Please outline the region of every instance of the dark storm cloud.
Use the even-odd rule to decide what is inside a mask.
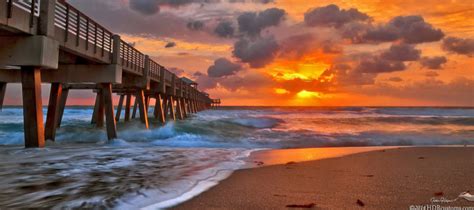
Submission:
[[[254,40],[250,40],[245,38],[242,38],[234,44],[233,55],[241,60],[242,62],[247,63],[254,68],[258,68],[263,67],[273,61],[279,49],[279,45],[273,37],[261,37]]]
[[[151,15],[156,13],[160,10],[158,1],[154,0],[130,0],[129,3],[130,8],[141,13],[145,15]]]
[[[220,37],[229,38],[234,36],[235,29],[234,28],[232,25],[232,23],[228,21],[221,21],[223,22],[219,22],[219,23],[216,27],[214,31],[214,33],[218,35]]]
[[[371,73],[367,73],[353,70],[350,65],[343,63],[336,63],[328,69],[322,73],[319,79],[319,83],[328,83],[330,84],[325,84],[330,86],[335,85],[341,86],[362,85],[369,85],[374,84],[375,78],[377,74]],[[335,78],[328,81],[324,78],[330,78],[333,77]]]
[[[165,46],[165,48],[171,48],[176,46],[176,43],[174,42],[168,42]]]
[[[277,8],[270,8],[258,13],[254,12],[246,12],[240,15],[237,20],[239,27],[239,31],[247,35],[251,36],[255,36],[260,35],[260,32],[264,29],[271,26],[275,26],[279,25],[286,13],[284,10]]]
[[[362,60],[355,69],[356,72],[365,73],[370,73],[374,74],[392,72],[405,70],[406,68],[405,64],[403,62],[397,61],[391,61],[377,57],[372,57],[374,58],[364,59]]]
[[[239,71],[242,70],[242,66],[238,64],[236,64],[230,61],[225,58],[220,58],[216,60],[215,60],[213,65],[209,67],[207,72],[208,72],[209,77],[213,77],[218,78],[233,75]]]
[[[195,30],[195,31],[203,29],[205,25],[204,22],[200,21],[192,21],[187,23],[187,28],[191,30]]]
[[[430,69],[441,69],[443,64],[445,64],[447,61],[446,57],[442,56],[436,56],[432,57],[424,57],[420,60],[420,64],[424,67]]]
[[[381,58],[389,60],[394,61],[415,61],[420,59],[421,51],[421,50],[416,49],[414,45],[405,44],[401,43],[403,44],[394,44],[386,51],[381,54]]]
[[[350,22],[363,21],[370,20],[369,16],[365,14],[360,12],[356,9],[352,8],[347,10],[341,9],[336,5],[332,4],[324,7],[320,7],[312,9],[306,13],[305,12],[304,18],[304,22],[309,26],[341,27],[343,25]]]
[[[411,44],[415,44],[429,42],[433,42],[441,40],[444,36],[442,30],[434,28],[431,24],[425,22],[424,18],[420,16],[397,16],[390,21],[386,24],[370,28],[364,36],[363,39],[368,42],[386,42],[398,40],[402,40],[403,42]]]
[[[474,56],[474,39],[468,38],[464,39],[462,38],[452,37],[448,37],[443,40],[442,47],[443,50],[456,53],[458,54],[465,55],[470,57]]]

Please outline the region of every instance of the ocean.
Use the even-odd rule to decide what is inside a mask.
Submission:
[[[145,130],[138,119],[126,124],[118,122],[118,139],[108,143],[104,129],[96,129],[90,123],[93,107],[68,107],[65,111],[62,126],[57,132],[56,142],[48,142],[45,149],[23,149],[23,117],[21,107],[6,107],[0,114],[0,206],[8,208],[100,208],[133,209],[154,206],[165,207],[175,205],[192,197],[213,186],[236,170],[246,166],[245,161],[252,151],[269,149],[323,147],[372,146],[474,145],[474,108],[367,107],[222,107],[216,110],[203,111],[183,121],[170,122],[163,126],[151,119],[150,129]]]

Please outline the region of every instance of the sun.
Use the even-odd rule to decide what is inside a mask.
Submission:
[[[298,98],[307,99],[322,98],[322,94],[320,92],[312,91],[303,90],[299,92],[296,95]]]

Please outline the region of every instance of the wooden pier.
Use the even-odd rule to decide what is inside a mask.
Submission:
[[[108,139],[112,140],[118,137],[116,125],[120,120],[122,109],[124,112],[124,123],[136,117],[137,109],[143,126],[149,128],[149,98],[155,98],[156,102],[152,117],[164,124],[169,120],[184,119],[194,113],[210,108],[218,103],[207,94],[199,91],[196,83],[186,78],[180,78],[121,39],[119,35],[114,34],[63,0],[0,0],[0,110],[2,109],[7,83],[22,83],[25,147],[43,147],[45,139],[55,141],[56,129],[60,127],[69,91],[76,89],[89,89],[96,93],[95,107],[91,121],[98,128],[106,127]],[[41,96],[41,83],[51,83],[51,88],[45,126],[43,124],[43,118]],[[112,100],[114,94],[119,95],[119,103],[115,114]],[[134,96],[136,104],[131,104]]]

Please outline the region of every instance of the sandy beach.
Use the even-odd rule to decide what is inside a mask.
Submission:
[[[230,177],[211,189],[189,201],[173,208],[176,209],[278,209],[296,207],[306,207],[326,209],[352,209],[356,208],[377,209],[409,209],[413,205],[435,205],[456,207],[461,206],[474,207],[474,202],[461,198],[454,201],[449,201],[457,198],[460,193],[468,191],[474,192],[474,147],[400,147],[366,152],[338,157],[312,161],[303,161],[307,154],[314,152],[310,149],[306,151],[298,150],[305,155],[295,155],[295,150],[287,150],[288,155],[284,155],[284,150],[259,152],[252,154],[253,162],[261,166],[257,168],[239,170],[233,173]],[[279,165],[266,165],[270,163]]]

